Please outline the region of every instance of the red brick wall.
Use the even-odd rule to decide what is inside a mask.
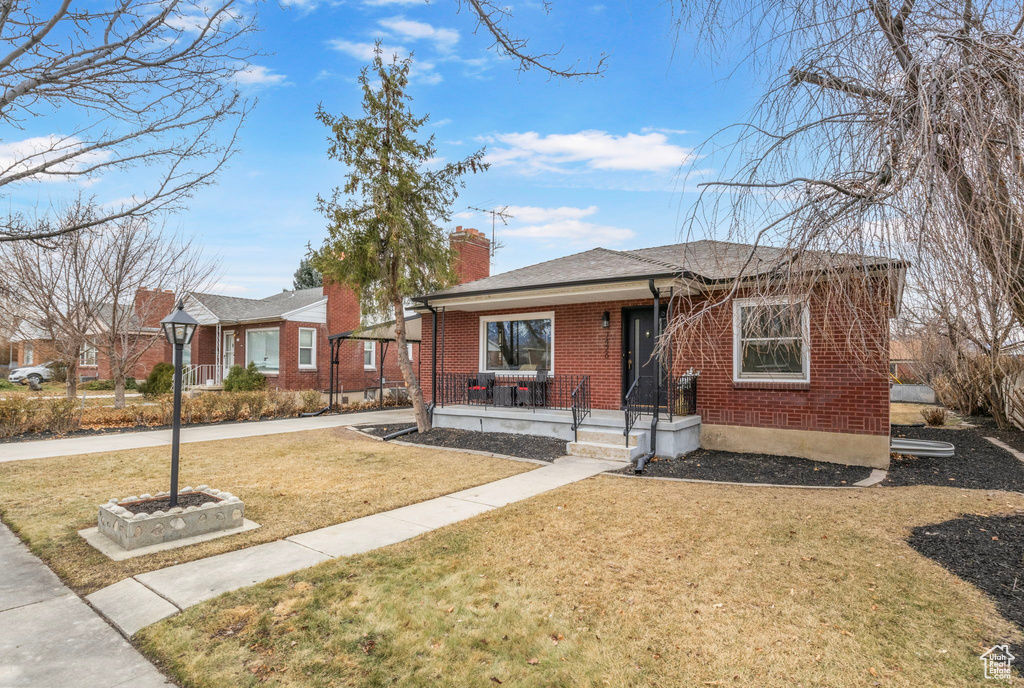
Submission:
[[[865,356],[866,362],[853,363],[841,341],[844,325],[836,315],[830,316],[830,334],[812,324],[822,308],[816,303],[811,305],[811,383],[803,385],[779,383],[732,383],[732,308],[730,303],[717,311],[717,327],[709,326],[714,356],[690,354],[678,350],[673,358],[676,376],[692,367],[702,372],[698,386],[698,410],[705,423],[882,435],[889,433],[889,403],[887,327],[874,335],[880,346]],[[444,323],[444,371],[450,373],[479,371],[480,316],[495,314],[554,311],[554,374],[590,374],[593,407],[614,410],[621,407],[622,383],[622,307],[651,304],[650,299],[632,302],[612,302],[478,312],[448,312],[438,317],[438,375],[441,371],[441,323]],[[427,359],[421,370],[425,399],[431,399],[432,315],[423,315],[423,356]],[[601,328],[602,312],[609,311],[610,328]]]
[[[482,233],[475,229],[458,227],[450,236],[450,244],[456,253],[455,263],[454,267],[460,284],[484,278],[490,276],[490,242]]]

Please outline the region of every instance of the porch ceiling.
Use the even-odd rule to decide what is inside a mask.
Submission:
[[[483,294],[458,298],[440,298],[431,301],[431,305],[454,311],[481,311],[501,309],[541,307],[565,304],[569,304],[646,299],[651,299],[651,295],[647,280],[626,282],[556,287],[551,288]],[[679,280],[671,279],[655,279],[655,284],[666,295],[669,287],[674,287],[676,294],[685,289],[687,294],[693,292]],[[426,309],[416,308],[420,312],[426,312]]]

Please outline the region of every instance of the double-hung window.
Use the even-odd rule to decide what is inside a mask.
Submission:
[[[34,349],[31,343],[26,342],[23,346],[23,350],[22,359],[23,357],[22,365],[26,366],[30,366],[34,364]]]
[[[79,365],[83,367],[97,367],[97,348],[91,344],[85,344],[80,352]]]
[[[246,330],[246,363],[254,362],[259,372],[275,374],[279,372],[279,338],[280,334],[278,328]]]
[[[481,317],[481,372],[494,372],[513,371],[529,374],[541,369],[553,373],[553,355],[554,313],[543,312],[512,315]]]
[[[739,299],[734,302],[733,310],[734,362],[734,379],[738,381],[752,380],[809,382],[808,311],[804,302],[783,298],[767,299]]]
[[[364,341],[363,361],[365,370],[374,370],[376,366],[375,356],[376,352],[376,341]]]
[[[298,365],[300,369],[316,369],[316,330],[312,328],[298,328]]]

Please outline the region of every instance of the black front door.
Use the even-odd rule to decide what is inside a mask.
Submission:
[[[656,376],[661,375],[661,390],[659,406],[666,406],[665,375],[656,358],[652,357],[656,343],[656,337],[652,306],[623,308],[623,403],[629,390],[638,379],[636,398],[642,405],[653,406],[656,386]],[[665,311],[663,307],[661,314],[661,328],[665,327]]]

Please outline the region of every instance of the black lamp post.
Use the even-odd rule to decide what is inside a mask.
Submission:
[[[171,509],[177,506],[180,427],[183,355],[183,346],[190,344],[198,324],[184,309],[183,301],[179,300],[176,310],[163,319],[161,323],[166,338],[174,347],[173,409],[172,434],[171,485],[169,500]]]

